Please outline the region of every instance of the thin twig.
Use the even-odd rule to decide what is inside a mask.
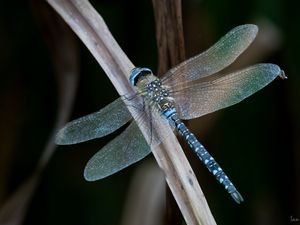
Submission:
[[[102,18],[91,5],[87,0],[75,0],[71,1],[63,0],[46,0],[63,18],[84,43],[99,63],[117,90],[120,95],[128,94],[133,92],[128,80],[129,73],[134,67],[112,36]],[[156,160],[165,173],[167,182],[188,225],[205,224],[216,224],[207,205],[194,174],[177,140],[171,130],[168,126],[158,127],[158,129],[168,133],[169,138],[163,142],[160,146],[152,150]],[[133,107],[129,107],[130,112],[134,114]],[[142,126],[141,131],[146,134]]]

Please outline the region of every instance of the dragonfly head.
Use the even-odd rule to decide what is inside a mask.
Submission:
[[[152,71],[148,68],[143,68],[137,67],[133,69],[132,68],[131,74],[129,80],[130,84],[133,86],[135,86],[140,78],[143,76],[147,75],[152,74]]]

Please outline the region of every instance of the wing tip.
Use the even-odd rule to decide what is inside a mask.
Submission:
[[[96,178],[90,174],[90,173],[87,167],[85,167],[83,174],[85,180],[89,182],[91,182],[95,181],[99,179],[102,179],[100,178]]]
[[[96,169],[94,163],[96,162],[93,160],[94,158],[93,156],[87,163],[85,167],[83,172],[83,176],[86,181],[91,182],[99,180],[104,178],[108,176],[109,176],[109,174],[101,172],[100,173],[99,167],[96,167]]]
[[[74,144],[73,142],[69,140],[68,142],[65,134],[66,133],[65,130],[66,130],[65,127],[59,130],[58,131],[55,136],[54,141],[55,144],[58,145],[69,145]]]
[[[282,70],[279,66],[275,64],[269,63],[270,64],[265,64],[270,67],[271,72],[276,76],[274,77],[280,77],[282,79],[287,79],[287,75],[286,77],[284,70]]]
[[[80,143],[88,141],[94,138],[81,138],[80,135],[77,135],[70,132],[72,127],[67,125],[64,126],[64,127],[57,131],[57,132],[54,138],[54,143],[57,145],[71,145]]]
[[[259,29],[259,27],[255,24],[244,24],[240,25],[234,28],[235,29],[247,30],[249,32],[254,34],[258,34],[257,33]]]
[[[249,67],[250,68],[258,67],[270,75],[275,79],[276,77],[280,77],[281,79],[285,79],[289,78],[285,75],[284,69],[283,71],[278,65],[271,63],[258,63],[260,64],[256,64]]]
[[[253,42],[257,35],[259,29],[257,25],[253,24],[242,24],[244,25],[240,25],[234,28],[224,36],[231,37],[233,36],[241,46],[243,50],[242,52],[247,48],[248,48],[251,43]]]
[[[259,27],[257,25],[253,24],[243,24],[245,25],[241,25],[240,27],[246,30],[246,34],[249,35],[251,40],[254,40],[257,35],[258,31],[259,31]]]
[[[56,134],[54,139],[54,143],[57,145],[63,145],[65,144],[63,136],[64,136],[63,133],[63,129],[60,129]]]

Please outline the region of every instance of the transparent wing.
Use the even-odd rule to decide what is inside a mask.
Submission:
[[[166,118],[162,116],[160,112],[155,109],[153,109],[151,105],[146,105],[145,110],[141,113],[136,115],[135,113],[133,114],[136,122],[143,131],[145,140],[151,148],[154,148],[166,139],[173,131],[174,127],[170,127],[170,123],[169,122]]]
[[[75,144],[89,140],[102,137],[116,130],[128,122],[132,117],[125,104],[121,98],[119,98],[99,111],[80,118],[72,121],[68,123],[58,132],[56,136],[55,143],[61,145]]]
[[[93,181],[104,178],[119,171],[128,166],[140,160],[146,156],[151,152],[150,148],[143,136],[140,130],[135,122],[132,122],[124,132],[110,142],[94,155],[89,161],[86,166],[84,171],[84,175],[85,179],[89,181]]]
[[[176,102],[179,115],[181,119],[193,119],[201,116],[235,104],[241,101],[261,89],[268,84],[278,76],[283,76],[283,72],[277,65],[271,64],[258,64],[239,71],[225,75],[217,75],[204,78],[186,84],[186,86],[176,90],[175,86],[173,90],[174,91],[173,96]]]
[[[195,80],[218,72],[226,67],[235,61],[238,56],[252,43],[255,38],[259,28],[256,25],[248,24],[236,27],[230,31],[224,36],[214,45],[206,51],[183,62],[176,66],[170,70],[162,77],[162,81],[169,86],[172,86],[182,82],[186,82]]]

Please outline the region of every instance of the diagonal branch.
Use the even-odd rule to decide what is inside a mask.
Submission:
[[[103,20],[87,0],[47,0],[50,5],[60,14],[91,52],[108,76],[120,95],[131,93],[133,91],[128,81],[128,77],[133,65],[119,46],[112,36]],[[174,134],[168,134],[169,138],[161,145],[152,151],[159,165],[165,173],[167,182],[177,202],[188,225],[205,224],[216,224],[211,214],[195,176]],[[163,132],[167,132],[172,133],[171,129],[167,126],[158,129],[163,129]],[[128,110],[133,111],[132,106]],[[140,130],[145,134],[142,129]]]

